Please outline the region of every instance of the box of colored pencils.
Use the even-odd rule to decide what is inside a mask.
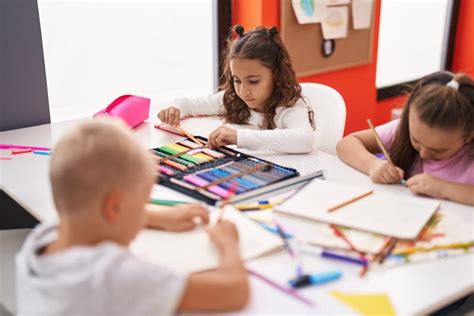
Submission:
[[[211,149],[197,143],[188,138],[178,142],[151,149],[152,154],[159,156],[157,168],[158,180],[160,184],[203,201],[211,205],[227,199],[234,195],[248,193],[290,178],[300,176],[297,170],[272,163],[227,147],[222,147]],[[206,143],[207,139],[196,135],[196,140]]]

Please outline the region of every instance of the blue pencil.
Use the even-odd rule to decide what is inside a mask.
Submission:
[[[263,228],[270,232],[274,234],[279,235],[278,230],[272,225],[264,223],[259,223]],[[286,232],[284,232],[284,234],[286,239],[290,239],[294,236]]]

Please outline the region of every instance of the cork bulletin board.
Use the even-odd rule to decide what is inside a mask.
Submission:
[[[375,8],[372,11],[371,23],[369,29],[354,30],[352,26],[352,18],[351,5],[348,5],[349,11],[349,22],[348,33],[347,38],[335,39],[335,46],[334,53],[328,57],[323,56],[322,49],[322,44],[324,40],[321,28],[321,23],[311,24],[299,24],[292,7],[291,0],[281,0],[280,10],[281,18],[281,35],[284,43],[289,53],[293,67],[298,77],[321,73],[344,68],[370,63],[372,56],[373,30],[373,24]]]

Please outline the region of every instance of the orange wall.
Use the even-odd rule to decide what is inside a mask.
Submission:
[[[457,26],[452,68],[452,72],[462,72],[467,74],[474,78],[474,40],[472,40],[474,32],[474,0],[465,0],[461,2],[459,10],[458,22]],[[402,97],[380,100],[376,106],[376,122],[379,124],[386,122],[390,119],[391,111],[392,109],[403,105],[404,98]]]
[[[338,90],[344,98],[346,103],[347,112],[346,133],[348,133],[367,128],[366,118],[375,119],[376,99],[375,78],[379,20],[380,14],[380,0],[375,0],[374,42],[372,57],[372,62],[369,64],[321,74],[298,78],[300,82],[316,82],[328,85]],[[233,23],[240,23],[247,29],[260,25],[272,26],[274,25],[279,26],[279,14],[280,0],[233,0]]]
[[[461,2],[456,35],[455,49],[452,68],[453,72],[462,72],[474,77],[474,42],[473,38],[474,30],[474,1],[470,0],[465,0]]]

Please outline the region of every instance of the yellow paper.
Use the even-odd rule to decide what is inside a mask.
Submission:
[[[396,315],[393,307],[387,294],[381,293],[354,294],[350,293],[346,293],[338,291],[332,291],[331,295],[357,311],[361,313],[361,315],[379,316],[380,315],[387,316]]]

